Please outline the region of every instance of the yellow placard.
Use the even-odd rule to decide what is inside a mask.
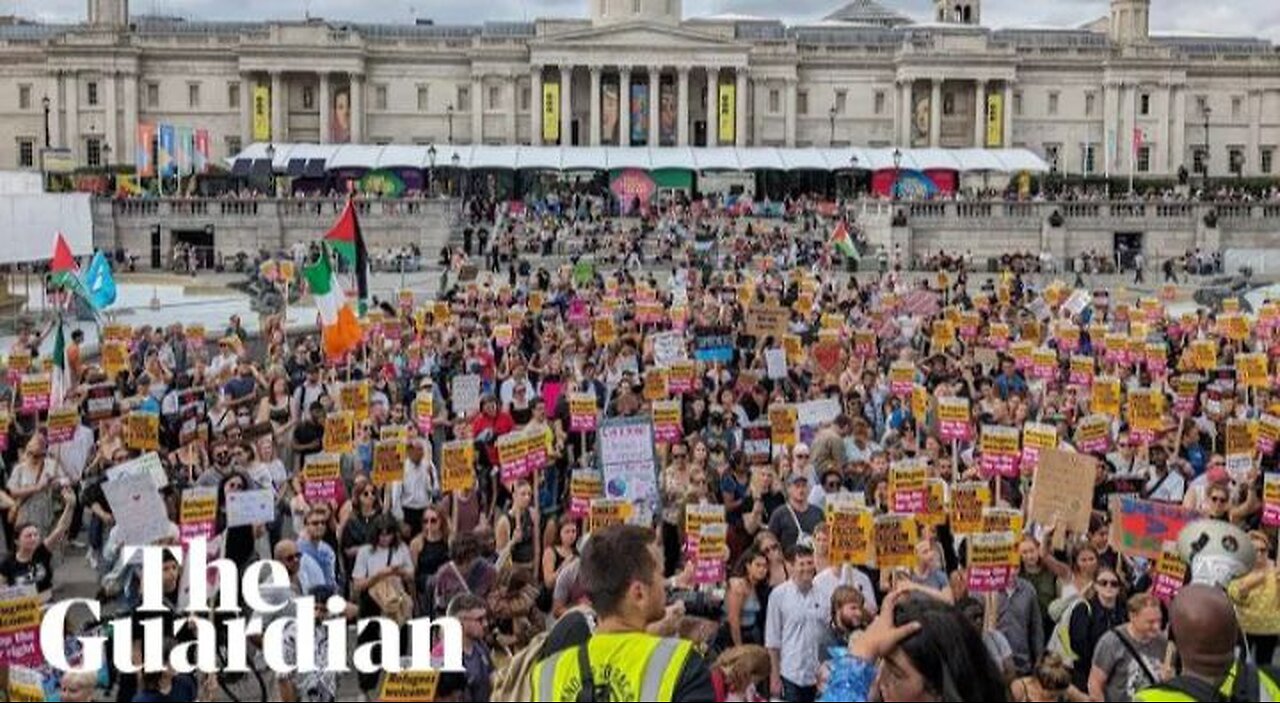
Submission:
[[[127,416],[125,428],[125,442],[127,447],[132,450],[145,451],[159,451],[159,418],[158,414],[135,412]]]
[[[1120,413],[1121,393],[1120,380],[1115,377],[1096,377],[1092,387],[1091,406],[1091,412],[1097,414],[1104,414],[1113,417],[1118,417]]]
[[[593,532],[611,526],[625,524],[632,512],[632,504],[620,499],[602,499],[591,500],[588,520],[589,532]]]
[[[919,541],[919,525],[913,516],[898,514],[878,516],[874,523],[875,549],[877,567],[882,571],[894,569],[914,569],[917,563],[916,548]]]
[[[769,419],[771,427],[771,437],[773,445],[792,447],[799,443],[798,420],[798,408],[793,405],[774,405],[769,410]]]
[[[369,417],[370,395],[370,383],[366,380],[344,383],[340,390],[340,401],[343,409],[353,412],[356,422],[361,422]]]
[[[838,503],[828,512],[827,521],[830,540],[829,561],[833,564],[849,564],[859,566],[870,565],[873,551],[874,523],[872,511],[848,501]]]
[[[372,481],[375,486],[381,487],[404,480],[404,464],[403,443],[395,440],[386,440],[377,442],[374,447]]]
[[[475,469],[475,448],[473,442],[466,440],[461,440],[447,443],[442,448],[441,461],[441,488],[444,493],[456,493],[474,490],[476,484]]]
[[[422,670],[406,670],[399,673],[385,673],[378,696],[377,701],[398,703],[416,701],[431,701],[435,700],[440,674],[439,670],[426,669]]]
[[[983,530],[983,511],[992,505],[992,494],[990,485],[984,482],[971,482],[957,485],[952,491],[951,499],[950,520],[953,534],[976,534]]]
[[[1000,148],[1004,146],[1004,95],[998,92],[987,95],[986,138],[986,147],[991,148]]]
[[[617,341],[618,336],[615,322],[613,318],[609,316],[601,316],[594,319],[593,329],[596,343],[600,345],[605,346],[612,344]]]
[[[1262,353],[1250,353],[1236,355],[1237,378],[1241,385],[1252,388],[1269,388],[1270,382],[1268,375],[1268,359],[1266,354]]]
[[[645,372],[643,396],[646,401],[655,401],[664,400],[668,397],[669,391],[668,385],[669,381],[668,369],[652,368]]]
[[[1191,345],[1191,350],[1194,368],[1203,371],[1211,371],[1217,368],[1217,360],[1218,344],[1216,340],[1203,339],[1193,341]]]
[[[353,412],[348,410],[330,413],[325,420],[323,447],[326,452],[341,454],[349,453],[354,451],[354,427],[355,421]]]
[[[184,525],[194,525],[204,523],[210,523],[216,521],[218,506],[218,499],[216,491],[207,491],[201,492],[188,490],[183,492],[180,510],[180,523]]]

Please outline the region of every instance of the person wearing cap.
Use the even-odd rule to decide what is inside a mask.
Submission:
[[[1181,504],[1184,498],[1186,490],[1186,482],[1183,474],[1174,468],[1168,455],[1168,450],[1162,445],[1155,445],[1149,449],[1150,477],[1144,491],[1146,499],[1161,502],[1175,504]]]
[[[302,417],[314,403],[318,402],[322,397],[330,395],[328,385],[322,381],[322,367],[318,364],[313,363],[306,366],[305,379],[294,391],[292,401],[292,411],[294,417]]]
[[[813,532],[825,519],[824,512],[810,503],[810,481],[806,472],[796,472],[787,480],[787,503],[775,510],[769,521],[769,531],[778,537],[785,552],[798,544],[811,545]]]

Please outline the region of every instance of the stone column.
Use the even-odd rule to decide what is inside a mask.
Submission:
[[[473,74],[471,92],[472,97],[471,106],[471,137],[470,144],[479,145],[484,143],[484,125],[486,108],[485,99],[485,83],[483,75]]]
[[[1244,171],[1246,176],[1261,175],[1261,131],[1262,113],[1264,94],[1260,89],[1249,89],[1247,106],[1248,111],[1249,127],[1247,149],[1245,154]]]
[[[788,78],[786,82],[786,117],[785,121],[786,131],[785,143],[787,148],[795,148],[797,143],[798,117],[797,112],[798,92],[798,78]]]
[[[987,99],[987,80],[977,80],[975,90],[975,115],[974,148],[986,148]]]
[[[1010,81],[1005,83],[1004,92],[1004,119],[1002,141],[1003,148],[1013,148],[1013,119],[1014,115],[1013,106],[1013,83]]]
[[[351,142],[357,144],[364,144],[365,104],[365,78],[363,74],[353,74],[350,77],[351,134]]]
[[[631,66],[621,66],[619,72],[619,125],[618,146],[631,146]]]
[[[677,139],[677,145],[681,147],[689,146],[690,119],[689,100],[689,68],[683,66],[677,68],[678,85],[677,90],[678,112]]]
[[[649,101],[647,141],[647,146],[656,147],[661,145],[660,125],[661,67],[654,66],[649,68]]]
[[[274,70],[271,74],[272,85],[271,90],[271,102],[272,142],[287,142],[285,113],[284,82],[282,73]]]
[[[1137,86],[1132,83],[1123,87],[1124,95],[1123,114],[1124,131],[1120,142],[1127,152],[1124,156],[1124,163],[1125,174],[1137,172],[1137,156],[1136,151],[1137,143],[1135,137],[1137,110],[1137,103],[1136,98]]]
[[[138,78],[136,74],[127,73],[123,75],[124,107],[124,120],[123,139],[124,153],[119,156],[117,163],[130,163],[135,159],[136,147],[136,134],[139,109]],[[242,91],[242,109],[247,104]],[[248,141],[242,141],[242,144],[247,145]]]
[[[244,148],[253,143],[253,104],[252,91],[254,79],[251,74],[241,72],[239,85],[240,101],[240,121],[241,143]],[[126,85],[126,96],[128,93],[128,85]]]
[[[1184,86],[1176,86],[1172,88],[1174,97],[1172,111],[1173,125],[1169,148],[1170,156],[1171,172],[1176,173],[1180,167],[1186,166],[1190,172],[1190,167],[1187,163],[1185,146],[1187,129],[1186,116],[1186,90]]]
[[[589,136],[588,143],[592,146],[602,146],[602,66],[588,66],[590,81],[590,87],[589,126],[587,132]]]
[[[530,112],[531,146],[543,146],[543,113],[544,107],[543,68],[540,64],[532,67]]]
[[[573,145],[572,132],[572,102],[571,98],[572,88],[572,66],[560,66],[561,102],[561,137],[560,142],[564,147]]]
[[[521,143],[519,139],[518,119],[519,105],[519,74],[513,74],[508,77],[508,92],[510,99],[508,118],[508,130],[510,135],[507,143],[513,145],[517,145]],[[532,109],[532,95],[530,105]]]
[[[118,87],[118,73],[113,70],[104,74],[103,90],[105,91],[105,108],[106,112],[105,129],[105,144],[111,146],[111,159],[123,159],[126,155],[120,151],[123,143],[120,137],[117,88]],[[109,167],[113,164],[107,162],[107,155],[103,153],[103,167]]]
[[[40,96],[41,108],[43,110],[43,98],[47,96],[50,102],[49,129],[49,141],[52,146],[62,146],[61,108],[62,102],[61,94],[63,81],[61,71],[56,71],[51,74],[44,95]],[[39,168],[39,149],[44,148],[43,131],[37,142],[36,164]]]
[[[735,145],[740,148],[748,147],[748,108],[749,104],[748,95],[749,86],[748,81],[748,70],[744,67],[739,67],[736,71],[736,97],[735,120]]]
[[[331,140],[331,107],[332,103],[330,74],[326,71],[321,71],[318,76],[319,82],[319,143],[328,144]]]
[[[77,165],[82,165],[79,156],[81,152],[80,145],[79,110],[79,79],[77,71],[73,70],[67,72],[64,83],[66,106],[66,123],[65,142],[58,145],[70,149]]]
[[[1103,158],[1103,172],[1109,176],[1115,166],[1116,149],[1112,143],[1118,143],[1119,137],[1119,127],[1117,121],[1119,110],[1119,102],[1116,84],[1103,84],[1103,137],[1101,147],[1104,153]]]
[[[932,90],[930,108],[931,109],[929,143],[932,148],[939,148],[941,143],[942,95],[942,80],[934,78],[931,82],[931,86]]]
[[[1170,120],[1173,109],[1173,86],[1166,86],[1162,93],[1157,112],[1159,116],[1156,148],[1152,150],[1153,169],[1157,174],[1170,175],[1176,173],[1176,167],[1171,166],[1172,163],[1169,158]]]
[[[908,80],[899,83],[898,107],[898,127],[897,134],[898,144],[903,148],[908,148],[912,145],[913,127],[912,115],[913,82]]]
[[[719,146],[718,119],[718,101],[719,67],[712,66],[707,68],[706,105],[706,146]]]

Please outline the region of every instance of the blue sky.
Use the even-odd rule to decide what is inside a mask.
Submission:
[[[433,18],[439,23],[473,23],[485,20],[533,19],[544,16],[584,16],[587,0],[483,0],[474,4],[452,0],[381,0],[377,3],[346,0],[257,0],[253,2],[216,0],[131,0],[132,14],[152,13],[184,16],[195,19],[256,20],[277,18],[297,19],[309,12],[314,16],[365,21],[410,22],[414,17]],[[1280,43],[1280,0],[1153,0],[1153,30],[1164,32],[1188,32],[1264,36]],[[984,24],[992,27],[1024,25],[1076,26],[1106,14],[1109,0],[986,0],[984,8]],[[729,13],[777,16],[780,4],[789,22],[817,19],[837,8],[842,0],[722,0],[685,0],[686,16]],[[86,0],[0,0],[0,14],[10,13],[50,20],[73,21],[84,17]],[[886,6],[923,19],[929,15],[932,0],[882,0]]]

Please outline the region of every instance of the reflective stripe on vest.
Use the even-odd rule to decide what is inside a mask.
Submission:
[[[1196,703],[1196,699],[1187,693],[1162,686],[1155,686],[1135,693],[1134,701],[1149,703]],[[1280,685],[1263,672],[1259,672],[1259,693],[1260,703],[1275,703],[1280,702]],[[1223,697],[1229,700],[1234,688],[1234,671],[1227,679],[1219,689]]]
[[[658,638],[642,634],[595,636],[589,645],[594,678],[598,686],[605,684],[598,675],[608,663],[615,672],[620,672],[627,681],[634,682],[636,701],[670,701],[679,677],[692,650],[691,644],[682,640]],[[581,673],[579,665],[579,648],[575,647],[558,653],[536,665],[531,673],[533,700],[549,703],[556,701],[573,701],[581,684]]]

